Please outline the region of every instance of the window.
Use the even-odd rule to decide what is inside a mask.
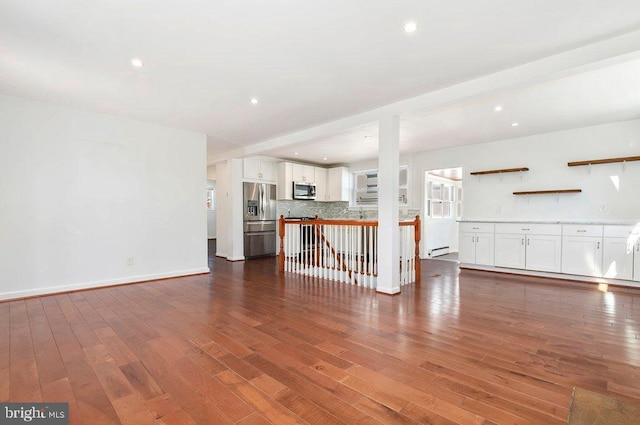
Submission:
[[[207,210],[215,210],[215,189],[212,188],[208,188],[206,192],[206,202]]]
[[[354,203],[357,206],[377,205],[378,201],[378,170],[368,170],[370,171],[365,171],[354,173],[354,180],[355,182],[353,195]],[[399,168],[399,205],[407,205],[408,183],[408,168],[405,166]]]
[[[432,180],[428,180],[426,188],[427,210],[427,215],[432,218],[460,218],[462,214],[462,188],[452,184],[443,183]]]

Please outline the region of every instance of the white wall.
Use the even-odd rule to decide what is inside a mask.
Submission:
[[[216,165],[212,165],[214,166],[208,166],[207,169],[207,179],[210,180],[214,180],[214,182],[217,178],[217,174]]]
[[[636,156],[640,154],[640,119],[495,142],[420,153],[412,156],[414,183],[427,170],[462,166],[464,170],[464,197],[463,220],[521,220],[632,221],[640,220],[640,197],[637,190],[640,185],[640,161],[623,164],[594,165],[588,174],[588,167],[568,167],[567,162],[626,156]],[[514,191],[569,189],[581,188],[583,193],[564,195],[513,196]],[[470,176],[469,172],[514,167],[529,167],[529,172],[496,175]],[[416,185],[411,190],[414,197],[423,195],[423,187]],[[619,188],[615,187],[612,179],[619,179]]]
[[[207,272],[206,213],[204,198],[206,183],[206,136],[201,134],[0,95],[0,299],[157,278]]]

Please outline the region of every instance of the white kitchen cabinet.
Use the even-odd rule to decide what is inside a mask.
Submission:
[[[301,164],[292,163],[292,176],[293,182],[305,182],[314,183],[315,177],[315,173],[314,166]]]
[[[293,200],[292,193],[293,182],[314,182],[315,178],[315,171],[313,166],[298,164],[287,162],[280,162],[277,166],[277,200]]]
[[[560,272],[561,268],[561,236],[562,226],[553,224],[509,223],[497,223],[495,229],[495,266],[539,271]]]
[[[257,180],[267,182],[276,182],[276,178],[277,174],[276,169],[276,163],[273,161],[261,158],[243,158],[243,178],[249,180]]]
[[[280,162],[278,165],[277,188],[277,200],[292,200],[292,184],[293,180],[292,173],[292,163],[286,162]]]
[[[350,177],[348,168],[344,167],[335,167],[327,170],[327,200],[333,202],[340,201],[349,202],[350,186]]]
[[[464,222],[459,225],[459,261],[463,263],[494,266],[494,237],[495,223],[488,223]]]
[[[314,167],[314,177],[313,182],[315,182],[316,188],[316,201],[328,201],[327,171],[327,169],[319,167]]]
[[[292,194],[293,182],[307,182],[312,183],[315,179],[315,171],[313,166],[298,164],[287,162],[282,162],[278,164],[277,181],[277,200],[293,200]]]
[[[562,248],[562,267],[561,272],[568,274],[592,276],[598,277],[602,276],[602,265],[603,225],[563,225]]]
[[[640,256],[640,254],[635,253],[635,249],[639,248],[637,244],[628,249],[627,243],[634,226],[606,225],[604,229],[603,256],[603,264],[602,269],[604,277],[630,280],[634,280],[634,261],[636,256]]]

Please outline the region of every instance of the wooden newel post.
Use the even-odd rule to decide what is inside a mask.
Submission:
[[[421,268],[419,252],[419,245],[421,238],[421,223],[419,215],[416,215],[415,223],[414,228],[415,253],[415,283],[420,283]]]
[[[285,257],[284,248],[285,226],[285,220],[282,214],[279,219],[279,228],[280,248],[278,262],[278,269],[280,273],[283,273],[285,268]]]

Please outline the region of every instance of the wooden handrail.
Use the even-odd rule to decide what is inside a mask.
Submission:
[[[640,161],[640,156],[629,156],[627,157],[610,158],[594,160],[569,162],[567,165],[570,167],[577,166],[593,165],[597,164],[616,163],[630,161]]]
[[[520,167],[518,168],[513,168],[501,169],[482,171],[471,172],[470,175],[481,175],[492,174],[507,173],[518,172],[529,171],[529,168],[525,167]]]
[[[285,223],[290,224],[297,224],[320,225],[344,225],[363,226],[367,227],[372,226],[378,226],[378,221],[353,220],[343,219],[321,219],[317,218],[305,220],[293,219],[288,219],[281,216]]]

